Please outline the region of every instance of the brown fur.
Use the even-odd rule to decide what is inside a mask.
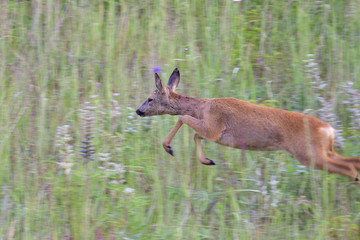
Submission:
[[[182,115],[173,129],[165,139],[162,147],[173,156],[173,151],[170,145],[171,141],[181,126],[186,124],[196,131],[194,138],[198,157],[203,164],[212,165],[213,161],[205,157],[200,141],[203,138],[230,147],[248,150],[281,150],[289,152],[297,158],[301,164],[350,177],[352,179],[358,181],[358,170],[360,170],[360,157],[344,157],[335,152],[333,148],[334,136],[334,130],[329,124],[311,116],[269,107],[261,106],[233,98],[200,99],[184,96],[174,92],[180,80],[180,73],[176,68],[170,78],[166,88],[162,83],[159,77],[156,73],[155,80],[157,89],[137,111],[140,116],[146,116],[166,114],[177,115]]]

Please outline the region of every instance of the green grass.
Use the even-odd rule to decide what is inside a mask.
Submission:
[[[291,155],[280,152],[243,152],[204,141],[205,153],[218,164],[213,167],[202,166],[195,157],[193,131],[185,125],[178,133],[172,143],[176,157],[171,157],[162,149],[162,142],[177,121],[177,117],[163,116],[139,119],[134,112],[154,89],[153,67],[159,66],[163,69],[161,76],[165,81],[175,67],[179,67],[182,76],[178,91],[183,94],[207,98],[229,96],[295,111],[315,110],[324,108],[318,97],[323,97],[330,106],[345,139],[342,154],[349,156],[360,155],[359,128],[353,127],[359,105],[347,105],[342,102],[350,97],[343,87],[350,80],[354,91],[360,88],[360,3],[356,1],[281,1],[275,0],[234,2],[230,1],[74,1],[49,0],[45,1],[3,1],[0,5],[0,181],[0,236],[4,239],[360,239],[360,190],[346,178],[304,168]],[[313,59],[318,65],[320,78],[327,85],[322,89],[314,89],[315,74],[307,73],[306,60]],[[66,164],[72,164],[70,173],[65,168]],[[83,157],[80,152],[85,149],[89,155]],[[89,143],[82,143],[87,135]]]

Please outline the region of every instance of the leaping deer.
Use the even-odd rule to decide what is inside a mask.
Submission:
[[[167,114],[181,116],[175,126],[165,139],[163,145],[165,151],[172,155],[174,154],[170,143],[181,126],[185,123],[195,131],[194,138],[197,155],[201,163],[207,165],[215,165],[214,161],[205,156],[200,140],[205,139],[215,142],[219,144],[245,150],[282,150],[290,153],[297,158],[300,163],[308,167],[325,170],[346,176],[359,183],[360,157],[344,157],[338,154],[333,147],[335,131],[329,124],[317,118],[303,114],[254,104],[234,98],[225,98],[203,99],[181,95],[175,92],[180,80],[180,73],[176,67],[169,79],[167,86],[164,86],[158,74],[155,72],[155,81],[156,89],[136,111],[140,117]]]

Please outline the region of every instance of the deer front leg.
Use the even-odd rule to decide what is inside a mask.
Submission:
[[[173,138],[181,126],[182,126],[183,122],[181,120],[181,116],[180,118],[173,129],[172,130],[165,139],[163,143],[163,146],[166,152],[167,152],[171,155],[174,156],[174,154],[170,144]]]
[[[214,165],[215,163],[211,160],[207,158],[205,158],[200,142],[201,136],[207,137],[206,138],[214,141],[215,140],[221,135],[221,132],[215,130],[220,128],[213,127],[215,128],[208,127],[206,123],[202,120],[200,120],[188,115],[183,115],[185,116],[180,117],[178,121],[175,126],[165,139],[163,143],[163,148],[164,146],[165,151],[172,155],[173,155],[173,151],[170,145],[171,141],[179,129],[184,123],[191,127],[191,128],[197,132],[196,139],[194,135],[194,137],[195,143],[199,153],[198,155],[202,163],[208,165]],[[208,129],[212,129],[211,131]]]

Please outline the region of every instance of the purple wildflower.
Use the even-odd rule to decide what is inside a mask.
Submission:
[[[267,72],[267,70],[263,61],[261,58],[254,58],[254,60],[258,62],[264,72]]]
[[[153,71],[154,73],[158,73],[162,71],[162,69],[161,68],[157,66],[158,67],[154,67]]]

